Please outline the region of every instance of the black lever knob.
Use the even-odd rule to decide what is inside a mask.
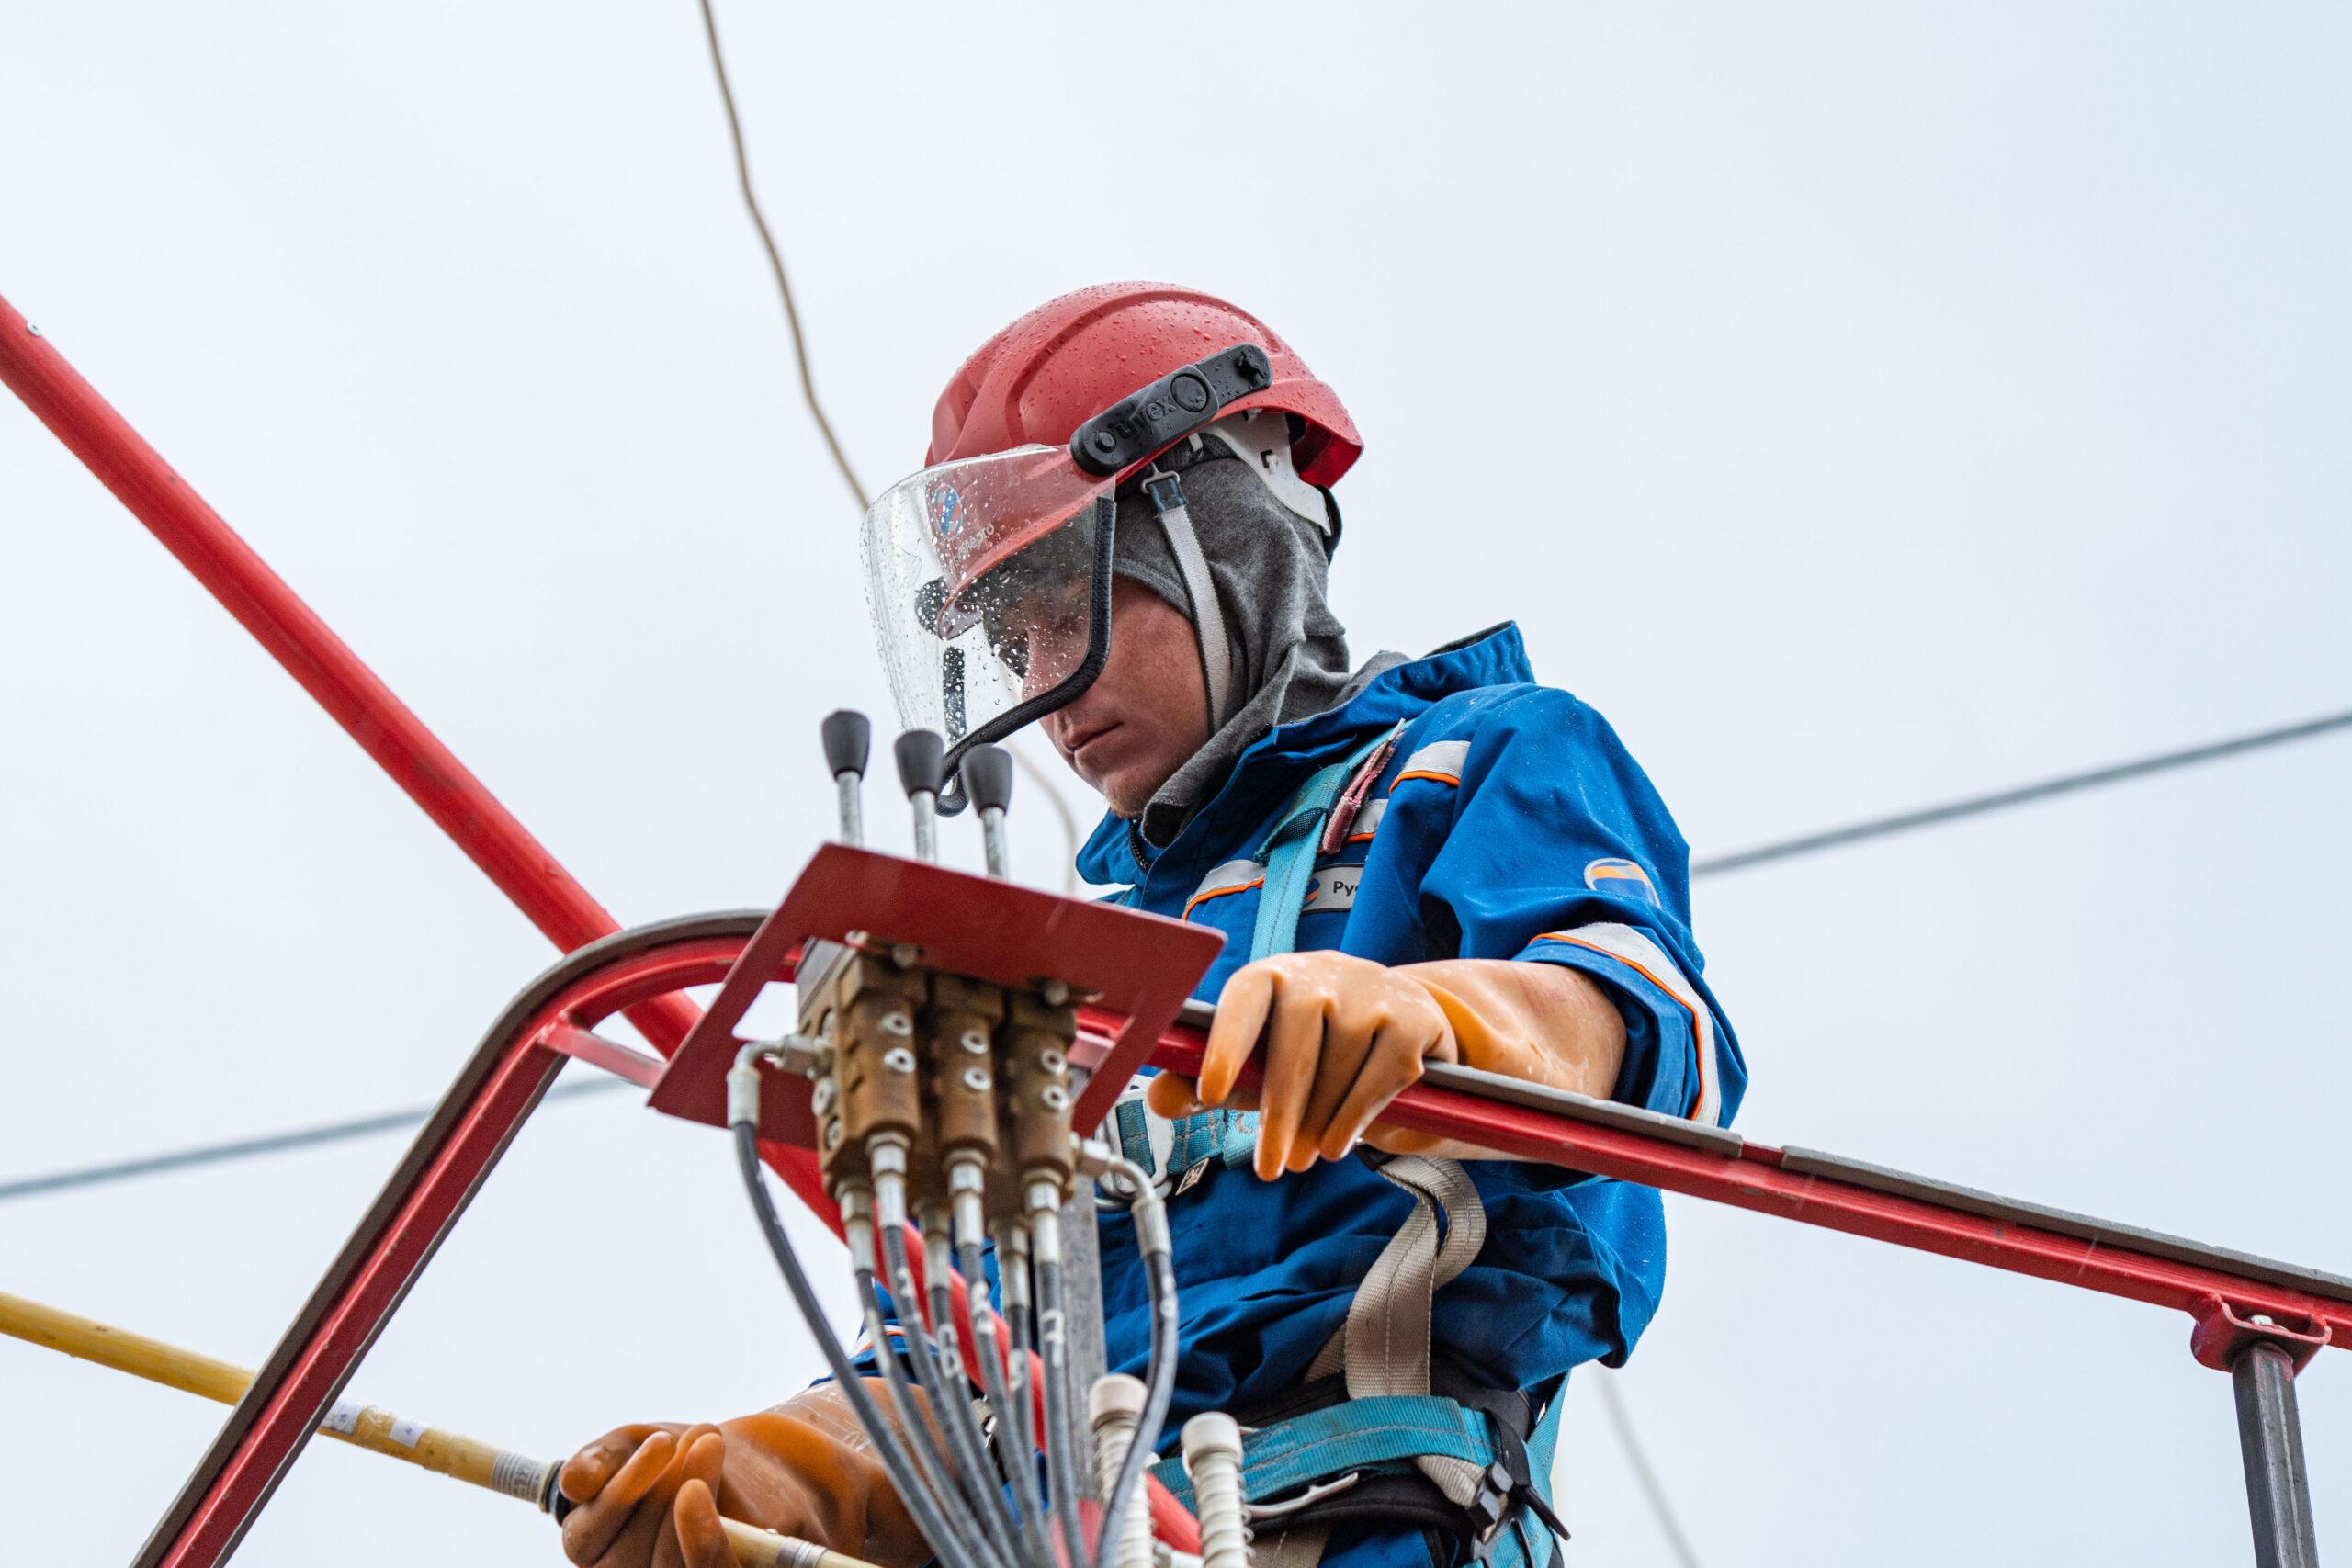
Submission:
[[[1013,782],[1013,763],[1010,753],[1000,746],[985,745],[970,749],[962,759],[960,770],[967,795],[973,806],[981,811],[1008,808]]]
[[[937,733],[927,729],[913,729],[900,735],[894,745],[894,754],[903,789],[910,798],[920,793],[937,796],[944,783],[944,742]]]
[[[865,774],[870,751],[871,725],[865,715],[853,710],[837,710],[820,722],[820,735],[829,773],[837,778],[843,773]]]

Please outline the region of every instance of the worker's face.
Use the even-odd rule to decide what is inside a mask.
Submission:
[[[1187,616],[1146,588],[1121,576],[1113,581],[1113,636],[1103,670],[1080,697],[1042,721],[1046,733],[1076,773],[1105,797],[1113,812],[1125,818],[1138,816],[1159,788],[1209,739],[1205,688],[1194,631]]]

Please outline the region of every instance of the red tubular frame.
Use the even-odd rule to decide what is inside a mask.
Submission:
[[[2242,1322],[2258,1313],[2305,1329],[2273,1337],[2306,1345],[2298,1365],[2324,1343],[2352,1349],[2352,1303],[2215,1267],[2157,1257],[2114,1243],[2080,1238],[1816,1175],[1782,1170],[1781,1149],[1749,1141],[1733,1156],[1639,1133],[1583,1122],[1419,1083],[1403,1091],[1380,1116],[1386,1124],[1461,1140],[1504,1154],[1540,1160],[2000,1269],[2182,1311],[2196,1320],[2191,1347],[2207,1365],[2227,1366],[2201,1343],[2233,1317]],[[1203,1032],[1181,1025],[1162,1036],[1152,1065],[1197,1077],[1206,1041]],[[1243,1083],[1255,1087],[1255,1064],[1244,1069]]]
[[[0,382],[4,382],[258,641],[560,950],[568,952],[619,930],[618,924],[390,690],[5,299],[0,299]],[[672,997],[640,1009],[631,1021],[666,1049],[674,1049],[698,1014],[684,998]]]
[[[624,933],[573,954],[529,987],[492,1026],[447,1096],[238,1404],[137,1561],[142,1567],[220,1563],[227,1559],[564,1061],[560,1039],[649,998],[723,978],[759,917],[746,914],[694,919]]]
[[[10,303],[0,298],[0,378],[262,645],[553,943],[569,953],[618,931],[618,924],[425,726]],[[314,1426],[251,1418],[275,1378],[296,1405],[328,1382],[338,1389],[537,1099],[562,1057],[535,1045],[522,1061],[472,1085],[459,1106],[445,1104],[254,1388],[236,1410],[140,1561],[194,1568],[223,1562]],[[658,991],[631,998],[628,1019],[665,1055],[678,1048],[700,1014],[685,996]],[[808,1151],[771,1147],[769,1162],[802,1199],[828,1208]],[[419,1161],[436,1134],[442,1140],[429,1168]],[[333,1321],[305,1340],[307,1320]]]
[[[515,1002],[485,1041],[242,1402],[140,1559],[142,1568],[209,1568],[225,1560],[568,1054],[646,1082],[652,1064],[588,1034],[598,1019],[622,1009],[666,1057],[700,1016],[676,987],[721,978],[750,940],[761,914],[702,918],[617,935],[616,921],[7,302],[0,299],[0,377],[285,667],[549,939],[573,954]],[[1406,1090],[1382,1117],[1389,1124],[2190,1314],[2193,1351],[2204,1364],[2226,1367],[2252,1338],[2281,1343],[2299,1366],[2327,1343],[2352,1348],[2352,1303],[2261,1277],[2281,1273],[2190,1247],[2191,1260],[2135,1248],[2132,1234],[2089,1222],[2084,1235],[2037,1227],[2032,1217],[1901,1191],[1782,1168],[1783,1151],[1753,1143],[1720,1148],[1420,1084]],[[1182,1024],[1161,1035],[1150,1057],[1156,1066],[1196,1073],[1204,1035]],[[824,1213],[808,1151],[764,1145],[770,1164]]]

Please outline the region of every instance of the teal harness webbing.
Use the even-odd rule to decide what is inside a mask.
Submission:
[[[1485,1465],[1496,1457],[1484,1414],[1441,1396],[1384,1396],[1352,1400],[1270,1427],[1245,1431],[1242,1476],[1245,1501],[1261,1503],[1340,1474],[1426,1455],[1441,1455]],[[1179,1459],[1158,1464],[1153,1472],[1189,1509],[1193,1506],[1190,1484]]]
[[[1470,1461],[1483,1470],[1506,1463],[1507,1449],[1497,1443],[1489,1416],[1441,1395],[1359,1398],[1266,1427],[1244,1431],[1242,1476],[1245,1502],[1261,1505],[1292,1492],[1356,1473],[1408,1472],[1414,1459],[1433,1455]],[[1487,1545],[1482,1560],[1493,1568],[1542,1568],[1548,1560],[1544,1525],[1532,1507],[1515,1506],[1508,1514],[1505,1527]],[[1549,1509],[1550,1483],[1566,1391],[1564,1383],[1523,1444],[1529,1474],[1521,1479]],[[1180,1458],[1156,1463],[1151,1473],[1190,1510],[1193,1506],[1191,1483]]]
[[[1253,933],[1250,961],[1295,951],[1298,921],[1313,874],[1323,823],[1353,773],[1394,731],[1375,736],[1343,760],[1314,773],[1292,800],[1287,816],[1268,839],[1258,857],[1266,867]]]
[[[1256,856],[1265,868],[1249,961],[1294,951],[1302,906],[1311,883],[1322,827],[1349,781],[1380,746],[1398,733],[1393,729],[1374,737],[1343,760],[1314,773],[1291,800],[1283,819]],[[1213,1158],[1230,1169],[1248,1165],[1254,1155],[1259,1123],[1258,1112],[1213,1109],[1173,1122],[1173,1147],[1166,1169],[1179,1179],[1178,1191],[1196,1179]],[[1155,1176],[1159,1174],[1144,1105],[1129,1099],[1116,1107],[1116,1128],[1124,1155]]]
[[[1473,1552],[1487,1568],[1546,1568],[1550,1562],[1550,1479],[1565,1393],[1564,1382],[1523,1443],[1498,1428],[1492,1416],[1441,1395],[1410,1393],[1357,1398],[1244,1434],[1244,1499],[1261,1505],[1306,1488],[1359,1475],[1422,1473],[1416,1461],[1436,1458],[1463,1461],[1483,1474],[1475,1503],[1500,1525],[1473,1543]],[[1379,750],[1399,737],[1401,723],[1309,776],[1254,858],[1265,867],[1249,960],[1293,952],[1328,818],[1353,777]],[[1233,1169],[1250,1163],[1257,1141],[1258,1113],[1212,1110],[1176,1121],[1167,1168],[1175,1195],[1186,1190],[1216,1160]],[[1124,1100],[1117,1107],[1116,1130],[1126,1156],[1157,1175],[1146,1107],[1140,1100]],[[1189,1509],[1193,1503],[1190,1481],[1179,1458],[1157,1463],[1152,1472]]]

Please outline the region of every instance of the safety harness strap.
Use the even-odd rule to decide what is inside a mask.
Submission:
[[[1212,734],[1232,716],[1231,649],[1220,603],[1176,473],[1154,468],[1142,486],[1154,507],[1191,604],[1207,690]]]
[[[1367,779],[1385,759],[1404,726],[1400,724],[1352,751],[1347,759],[1316,773],[1293,798],[1263,856],[1263,884],[1250,957],[1251,961],[1295,950],[1297,924],[1314,865],[1320,827],[1346,794],[1360,803]],[[1125,1156],[1153,1175],[1163,1194],[1172,1198],[1194,1186],[1214,1161],[1232,1169],[1248,1165],[1255,1155],[1259,1113],[1213,1109],[1169,1122],[1153,1118],[1143,1100],[1148,1080],[1138,1076],[1114,1106],[1114,1122]],[[1230,863],[1237,871],[1258,872],[1260,861]],[[1163,1161],[1155,1145],[1164,1138],[1169,1145]]]
[[[1288,812],[1256,857],[1266,866],[1250,954],[1251,961],[1295,951],[1297,928],[1321,840],[1322,824],[1357,771],[1394,736],[1392,730],[1371,739],[1342,760],[1316,772],[1293,798]]]
[[[1487,1219],[1475,1185],[1459,1161],[1419,1156],[1381,1157],[1374,1168],[1414,1200],[1413,1212],[1383,1249],[1354,1295],[1346,1321],[1306,1371],[1308,1381],[1345,1371],[1346,1402],[1244,1433],[1243,1495],[1252,1505],[1327,1482],[1335,1493],[1374,1472],[1424,1475],[1473,1527],[1477,1559],[1488,1568],[1541,1568],[1551,1558],[1530,1515],[1558,1530],[1547,1497],[1561,1400],[1556,1394],[1527,1439],[1482,1411],[1431,1393],[1431,1322],[1434,1294],[1467,1269],[1485,1243]],[[1405,728],[1401,723],[1309,777],[1254,859],[1264,870],[1250,960],[1291,952],[1317,854],[1333,849],[1327,821],[1344,836],[1335,807],[1352,819]],[[1257,1116],[1213,1111],[1177,1122],[1166,1171],[1181,1192],[1219,1155],[1228,1166],[1245,1162],[1255,1141]],[[1258,1553],[1261,1568],[1317,1568],[1332,1527],[1309,1514],[1274,1527]],[[1123,1145],[1148,1170],[1154,1168],[1148,1121],[1139,1097],[1122,1100],[1118,1124]],[[1153,1472],[1189,1507],[1192,1493],[1181,1460],[1170,1460]],[[1171,475],[1166,483],[1181,512],[1181,494]],[[1165,525],[1172,511],[1153,492]]]
[[[1251,1568],[1316,1568],[1322,1559],[1332,1528],[1329,1523],[1301,1523],[1259,1540],[1250,1551]]]
[[[1425,1396],[1356,1399],[1243,1435],[1242,1483],[1246,1502],[1261,1503],[1322,1480],[1383,1464],[1438,1454],[1483,1468],[1498,1455],[1486,1416],[1447,1398]],[[1154,1473],[1190,1508],[1193,1505],[1190,1482],[1179,1459],[1155,1465]]]
[[[1377,1167],[1380,1175],[1415,1199],[1413,1213],[1382,1252],[1357,1292],[1346,1320],[1344,1365],[1351,1399],[1430,1393],[1430,1320],[1433,1293],[1460,1275],[1483,1247],[1487,1226],[1483,1204],[1466,1171],[1457,1160],[1403,1155],[1389,1158]]]
[[[1384,1249],[1356,1292],[1344,1326],[1344,1370],[1351,1402],[1387,1396],[1425,1396],[1430,1393],[1430,1323],[1434,1292],[1464,1271],[1483,1246],[1487,1227],[1483,1205],[1466,1172],[1457,1160],[1398,1156],[1378,1166],[1380,1175],[1415,1198],[1414,1212]],[[1484,1466],[1431,1452],[1416,1459],[1416,1465],[1452,1502],[1467,1507],[1476,1495]]]

